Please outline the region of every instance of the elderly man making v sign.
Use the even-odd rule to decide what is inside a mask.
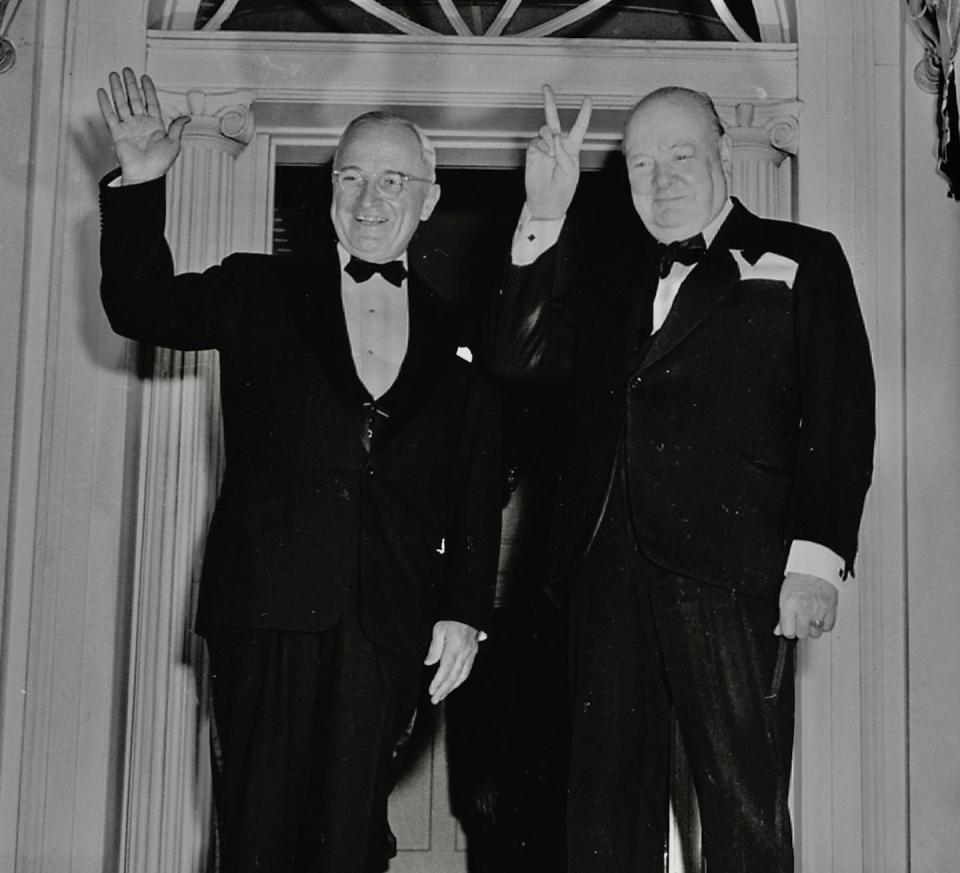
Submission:
[[[708,95],[670,86],[643,97],[627,118],[622,144],[635,216],[606,234],[601,247],[585,248],[564,218],[575,193],[591,105],[586,100],[570,132],[563,134],[552,91],[544,89],[546,124],[527,150],[526,203],[514,243],[512,268],[492,311],[488,355],[499,374],[516,380],[567,379],[571,394],[571,451],[556,504],[554,576],[569,587],[574,713],[568,824],[570,873],[617,873],[662,870],[667,823],[671,708],[675,710],[696,787],[703,829],[703,851],[710,873],[786,873],[794,868],[788,802],[794,715],[793,640],[819,637],[835,626],[839,588],[852,570],[864,497],[871,479],[874,432],[874,383],[869,349],[850,270],[834,236],[793,223],[760,219],[729,194],[731,145]]]
[[[114,330],[138,341],[179,349],[215,349],[219,351],[226,459],[223,481],[206,546],[196,625],[209,649],[215,730],[214,788],[221,873],[240,871],[359,873],[385,869],[391,838],[386,820],[389,755],[414,711],[423,664],[439,664],[429,690],[436,704],[466,679],[492,610],[499,537],[499,432],[496,397],[475,368],[456,355],[463,316],[409,264],[406,247],[439,198],[433,149],[421,129],[398,116],[377,112],[354,118],[343,134],[334,159],[331,219],[317,228],[316,248],[303,259],[237,253],[201,273],[175,274],[164,235],[164,176],[178,156],[185,117],[164,125],[153,83],[126,70],[97,95],[121,166],[102,182],[102,301]]]

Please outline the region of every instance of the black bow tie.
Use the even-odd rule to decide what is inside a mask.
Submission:
[[[689,238],[665,244],[661,243],[658,245],[659,257],[659,276],[662,280],[669,274],[674,263],[678,262],[685,265],[691,265],[701,260],[706,251],[706,243],[701,233]]]
[[[344,269],[356,283],[366,282],[374,273],[380,273],[384,279],[396,287],[400,287],[407,275],[407,271],[402,262],[398,260],[382,264],[368,262],[352,256]]]

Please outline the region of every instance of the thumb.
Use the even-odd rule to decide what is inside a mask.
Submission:
[[[824,631],[828,632],[832,631],[835,625],[837,617],[837,612],[836,608],[827,610],[824,621]]]
[[[167,134],[169,138],[179,145],[182,137],[185,126],[191,121],[190,116],[180,116],[172,121],[168,129]]]
[[[443,632],[435,626],[431,642],[424,664],[428,666],[435,664],[440,660],[444,646],[444,639]]]
[[[794,638],[796,635],[796,615],[792,609],[781,609],[779,628],[780,628],[780,635],[789,638]]]

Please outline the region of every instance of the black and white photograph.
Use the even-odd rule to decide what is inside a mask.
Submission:
[[[14,873],[952,873],[960,867],[960,364],[960,0],[0,0],[0,869]]]

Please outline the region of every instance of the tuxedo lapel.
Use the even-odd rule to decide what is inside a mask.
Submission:
[[[694,269],[682,283],[668,315],[662,326],[652,338],[640,369],[646,369],[661,359],[680,343],[718,306],[734,287],[740,277],[735,261],[726,249],[719,251],[712,251]]]
[[[317,258],[297,263],[294,280],[300,288],[301,311],[298,315],[307,340],[326,378],[345,402],[352,405],[361,404],[369,399],[369,393],[359,378],[354,365],[342,302],[340,265],[334,245],[325,248]]]
[[[451,356],[455,353],[456,342],[455,325],[438,294],[427,286],[419,273],[411,271],[408,281],[409,333],[408,347],[396,379],[390,387],[376,402],[376,408],[387,415],[386,419],[378,433],[374,446],[383,448],[399,432],[422,407],[439,382]]]
[[[739,201],[734,200],[734,208],[718,232],[704,257],[693,269],[682,283],[668,315],[662,326],[652,337],[640,368],[645,369],[659,361],[693,332],[732,291],[740,279],[740,271],[730,249],[744,247],[742,241],[751,237],[750,226],[756,222],[753,216],[743,208]],[[757,241],[755,236],[751,242],[756,246]]]
[[[418,411],[439,382],[449,357],[453,356],[457,341],[456,324],[449,311],[450,305],[426,284],[420,274],[412,269],[407,281],[409,323],[408,345],[395,382],[373,405],[383,417],[373,444],[375,451],[388,443]],[[296,264],[292,281],[301,289],[298,294],[299,310],[296,314],[311,348],[326,378],[349,409],[359,409],[373,399],[356,372],[342,303],[340,267],[335,246],[331,246],[313,259]]]
[[[765,223],[755,215],[746,209],[738,199],[732,198],[733,207],[729,215],[720,228],[710,248],[724,251],[741,250],[748,260],[755,261],[767,248],[767,233]]]
[[[650,344],[653,319],[653,305],[658,283],[658,260],[655,246],[651,245],[644,248],[639,267],[633,270],[629,278],[624,276],[621,283],[630,289],[628,299],[624,302],[619,329],[623,331],[623,352],[628,371],[633,372],[646,355]]]

